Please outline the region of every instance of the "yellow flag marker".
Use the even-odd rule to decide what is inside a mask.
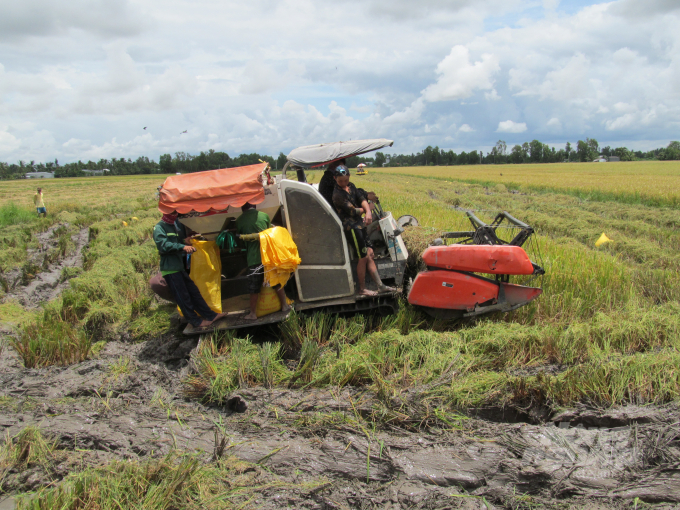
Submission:
[[[599,239],[595,242],[595,246],[598,247],[599,247],[604,244],[612,241],[611,239],[607,237],[605,233],[602,233],[602,234]]]
[[[129,224],[125,221],[122,221],[124,227],[127,227],[128,225]]]

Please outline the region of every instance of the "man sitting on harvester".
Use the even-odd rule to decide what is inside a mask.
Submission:
[[[371,277],[377,286],[379,292],[394,291],[395,289],[387,286],[382,283],[374,261],[372,247],[364,226],[371,225],[372,217],[367,195],[363,190],[357,189],[355,185],[350,182],[350,171],[345,165],[339,165],[335,170],[335,177],[336,185],[333,192],[333,204],[343,225],[348,243],[355,251],[359,259],[357,265],[357,276],[360,295],[375,296],[377,292],[365,288],[366,272],[367,268]]]
[[[258,318],[256,312],[259,295],[261,289],[264,282],[264,268],[262,264],[261,249],[259,240],[247,241],[248,286],[250,297],[250,313],[244,317],[248,320],[255,320]],[[236,221],[237,230],[239,235],[252,234],[256,234],[271,228],[271,224],[269,216],[264,212],[256,210],[256,206],[247,202],[241,207],[242,213]],[[290,310],[283,287],[279,284],[272,287],[276,292],[281,304],[281,311],[286,312]]]
[[[320,181],[318,189],[321,194],[332,207],[333,205],[333,194],[336,184],[335,179],[336,173],[336,169],[341,165],[346,167],[346,159],[340,159],[342,160],[335,161],[329,164]],[[358,188],[359,191],[365,193],[368,200],[376,203],[378,199],[374,192],[366,192],[362,189]]]
[[[211,310],[194,282],[190,278],[185,269],[183,259],[184,253],[192,253],[196,251],[195,247],[184,244],[175,226],[175,222],[178,216],[176,212],[163,215],[162,220],[154,227],[153,238],[160,255],[160,267],[162,275],[184,317],[196,328],[204,328],[209,326],[226,315],[217,313]]]

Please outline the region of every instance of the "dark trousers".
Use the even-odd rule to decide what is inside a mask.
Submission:
[[[199,327],[202,320],[213,320],[217,314],[211,310],[201,295],[198,288],[185,271],[181,271],[176,273],[166,275],[164,278],[176,302],[185,318],[195,327]]]

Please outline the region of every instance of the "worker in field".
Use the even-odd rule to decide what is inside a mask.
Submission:
[[[319,191],[329,204],[333,205],[333,192],[336,184],[335,179],[335,170],[340,165],[346,166],[346,159],[330,162],[319,183]]]
[[[46,218],[47,213],[43,197],[42,188],[37,188],[37,192],[34,196],[34,202],[37,212],[38,218],[42,214]]]
[[[379,292],[392,291],[396,289],[384,285],[381,280],[374,261],[372,248],[365,227],[369,225],[373,220],[366,193],[350,182],[350,171],[345,165],[339,165],[335,170],[335,177],[336,185],[333,192],[333,204],[342,222],[348,243],[355,251],[359,260],[357,266],[357,274],[359,286],[358,294],[368,296],[376,296],[376,292],[365,288],[366,273],[367,269],[369,274],[377,286]]]
[[[206,328],[227,314],[218,314],[211,310],[199,290],[186,271],[184,264],[184,255],[192,253],[196,251],[195,247],[185,244],[186,240],[181,237],[175,225],[178,215],[175,211],[169,214],[164,214],[160,222],[154,227],[153,238],[160,255],[160,267],[161,273],[175,301],[179,307],[183,315],[194,328]]]
[[[335,178],[335,170],[340,166],[346,167],[346,159],[340,159],[329,164],[319,183],[319,191],[329,204],[333,207],[333,193],[336,185]],[[377,196],[374,192],[364,192],[369,200],[375,203],[379,200]]]
[[[260,241],[246,241],[247,250],[248,280],[248,288],[250,296],[250,313],[244,317],[248,320],[257,320],[256,309],[260,291],[264,282],[264,271],[261,258]],[[242,206],[242,214],[237,218],[236,223],[237,232],[241,235],[258,233],[271,228],[271,222],[269,216],[265,213],[261,211],[257,211],[255,205],[247,203]],[[283,287],[280,284],[273,287],[276,292],[281,304],[281,311],[286,312],[290,310]]]

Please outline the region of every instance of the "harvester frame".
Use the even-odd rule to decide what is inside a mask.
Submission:
[[[323,310],[332,313],[349,313],[375,311],[386,313],[396,312],[404,283],[408,253],[401,236],[407,225],[417,225],[416,218],[405,216],[396,221],[390,212],[383,211],[379,201],[372,205],[375,220],[367,227],[367,235],[374,245],[374,258],[381,280],[397,290],[380,292],[367,274],[366,288],[377,291],[375,297],[357,294],[357,257],[349,248],[341,221],[332,207],[313,185],[307,182],[306,170],[321,167],[346,158],[392,146],[393,140],[375,139],[305,146],[292,150],[281,173],[273,179],[266,163],[168,177],[159,190],[159,208],[163,213],[178,212],[180,222],[209,242],[225,231],[236,233],[235,222],[241,213],[241,206],[248,202],[269,215],[273,224],[287,228],[298,249],[301,262],[285,287],[287,296],[295,301],[291,307],[297,312]],[[408,301],[434,316],[448,319],[474,316],[497,311],[506,312],[522,306],[540,295],[541,289],[510,284],[510,274],[542,274],[542,269],[531,262],[521,246],[533,232],[532,228],[505,212],[500,213],[489,226],[468,211],[474,230],[465,232],[447,232],[422,254],[428,269],[416,275],[408,294]],[[222,311],[228,315],[213,325],[213,329],[235,329],[275,323],[285,320],[290,312],[276,312],[254,320],[244,319],[248,311],[246,261],[243,249],[220,251]],[[498,238],[496,230],[504,220],[521,230],[509,243]],[[183,332],[188,335],[204,333],[189,324]],[[494,274],[495,280],[482,276],[478,273]],[[288,177],[289,171],[295,171],[296,181]],[[460,240],[458,244],[446,244],[453,240]]]

